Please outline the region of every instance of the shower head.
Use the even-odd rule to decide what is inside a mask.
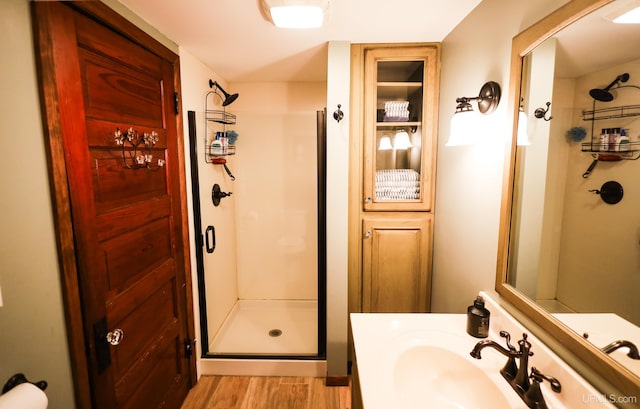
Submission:
[[[620,82],[627,82],[630,77],[628,73],[624,73],[620,75],[604,89],[600,89],[594,88],[589,91],[590,96],[596,100],[604,102],[608,102],[613,100],[614,98],[613,94],[609,90]]]
[[[220,91],[223,94],[224,98],[222,104],[222,106],[226,107],[232,103],[238,98],[239,94],[230,94],[223,89],[217,82],[210,79],[209,84],[210,88],[214,88],[215,86],[214,92]]]

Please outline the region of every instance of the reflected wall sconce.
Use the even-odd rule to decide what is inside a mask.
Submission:
[[[393,139],[393,145],[390,136],[385,135],[380,138],[378,146],[378,151],[389,150],[405,150],[413,147],[409,134],[406,130],[402,129],[397,131]]]
[[[405,130],[400,130],[395,134],[394,141],[394,148],[398,150],[407,149],[413,147],[413,146],[410,140],[408,132]]]
[[[528,137],[528,119],[527,115],[524,110],[524,108],[521,104],[519,108],[518,119],[517,139],[516,144],[518,146],[526,146],[530,145]]]
[[[141,136],[137,131],[130,127],[124,134],[118,127],[114,133],[114,137],[116,144],[122,147],[122,158],[124,167],[128,169],[136,169],[145,168],[149,170],[156,171],[165,165],[165,159],[158,159],[155,166],[152,166],[153,157],[151,148],[158,142],[158,135],[154,130],[150,133],[145,132]],[[138,152],[138,147],[142,148]]]
[[[318,28],[322,26],[330,6],[330,0],[262,0],[263,8],[266,14],[271,17],[271,20],[276,27],[283,28]]]
[[[210,88],[213,88],[215,94],[219,96],[222,100],[222,106],[225,107],[231,104],[237,99],[239,95],[238,93],[230,94],[223,89],[217,82],[210,79],[209,84]]]
[[[461,97],[456,99],[457,107],[451,121],[451,126],[450,135],[446,146],[456,146],[469,144],[473,142],[472,136],[477,130],[477,121],[479,117],[473,109],[471,105],[471,101],[477,101],[478,110],[481,114],[486,115],[494,112],[499,103],[501,95],[501,90],[500,86],[497,82],[489,81],[483,85],[477,97]]]
[[[380,139],[379,143],[378,150],[382,151],[383,150],[389,150],[393,149],[391,142],[391,140],[389,136],[382,136]]]
[[[538,119],[544,119],[545,121],[549,121],[554,118],[550,114],[548,118],[547,119],[547,114],[550,108],[551,102],[546,102],[546,109],[541,107],[536,109],[534,112],[534,116]]]

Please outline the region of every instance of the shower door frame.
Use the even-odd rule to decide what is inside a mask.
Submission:
[[[190,152],[192,190],[196,255],[197,280],[200,320],[201,358],[212,359],[260,359],[271,360],[275,359],[288,360],[326,360],[326,305],[327,301],[326,278],[326,107],[320,111],[316,111],[317,167],[317,233],[318,239],[317,270],[317,355],[283,354],[232,354],[210,353],[209,348],[209,335],[206,308],[205,273],[204,268],[204,237],[202,229],[202,224],[197,147],[197,132],[195,111],[187,111]]]

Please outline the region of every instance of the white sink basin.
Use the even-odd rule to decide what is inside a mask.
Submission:
[[[507,409],[511,407],[495,383],[487,376],[485,372],[461,355],[445,348],[429,345],[416,345],[404,351],[400,354],[393,370],[395,398],[401,408],[480,409]]]
[[[466,334],[466,314],[434,314],[352,313],[350,316],[354,347],[354,369],[353,408],[358,409],[528,409],[523,401],[499,372],[508,359],[493,348],[485,348],[482,352],[482,359],[473,359],[469,354],[480,340]],[[615,409],[614,405],[602,398],[603,394],[591,385],[542,343],[486,293],[481,293],[491,312],[491,322],[489,338],[504,346],[505,342],[498,333],[503,330],[511,333],[514,346],[524,333],[528,333],[534,354],[529,360],[529,366],[535,366],[547,375],[557,378],[562,383],[562,392],[554,393],[545,381],[541,386],[543,395],[549,409],[566,409],[580,407],[591,409]]]
[[[359,349],[361,353],[357,359],[359,368],[368,372],[361,375],[376,394],[376,398],[366,404],[364,409],[389,408],[416,409],[421,408],[456,409],[502,409],[525,408],[498,371],[507,360],[501,355],[488,350],[481,360],[474,359],[469,354],[479,339],[449,329],[447,325],[439,325],[439,329],[413,329],[396,331],[390,327],[386,337],[377,337],[379,342],[376,347]],[[431,316],[442,324],[446,321],[452,321],[453,316],[445,317]],[[455,326],[463,326],[465,322],[455,318]],[[366,355],[379,358],[374,361],[366,361]],[[401,328],[406,325],[406,319],[399,324]],[[373,367],[368,366],[368,362],[374,362]]]

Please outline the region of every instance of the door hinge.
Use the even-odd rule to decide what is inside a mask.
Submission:
[[[179,94],[176,92],[174,92],[174,111],[177,116],[179,113]]]
[[[110,351],[110,345],[106,339],[108,333],[106,317],[101,317],[98,321],[93,324],[94,344],[96,357],[97,369],[99,374],[103,373],[111,364]]]
[[[185,342],[185,357],[187,358],[191,358],[193,355],[193,349],[195,342],[195,340],[190,339],[186,339]]]

